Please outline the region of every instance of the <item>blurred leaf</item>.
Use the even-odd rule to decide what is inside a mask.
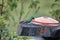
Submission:
[[[55,0],[56,3],[58,0]]]
[[[34,1],[37,3],[40,3],[39,0]]]
[[[55,9],[57,10],[54,10],[51,12],[53,17],[56,17],[54,18],[60,22],[60,9]]]
[[[29,7],[30,8],[36,8],[38,3],[41,3],[37,0],[36,1],[32,1],[32,2]]]
[[[7,0],[7,3],[9,4],[14,0]]]
[[[17,7],[17,3],[13,2],[11,4],[10,2],[10,6],[9,4],[11,10],[15,9]]]
[[[57,5],[59,4],[54,3],[51,5],[51,9],[52,8]]]
[[[20,0],[16,0],[18,1]]]
[[[7,0],[11,2],[14,0]]]
[[[11,10],[11,11],[17,7],[17,3],[15,2],[18,0],[8,0],[7,4],[8,4]]]
[[[25,11],[21,10],[20,15],[21,18],[22,16],[24,12]]]
[[[59,9],[55,11],[56,15],[59,15],[60,13],[60,9]]]
[[[17,3],[13,3],[15,2],[11,3],[11,5],[9,5],[13,8],[16,8],[17,7]]]

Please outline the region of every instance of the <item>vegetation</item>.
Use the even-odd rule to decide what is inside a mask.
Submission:
[[[24,21],[29,21],[30,19],[34,17],[35,19],[35,17],[46,16],[52,17],[58,20],[59,22],[60,20],[60,1],[58,0],[0,0],[0,31],[1,29],[0,34],[1,35],[3,36],[0,36],[0,39],[3,40],[20,40],[21,37],[16,35],[18,34],[16,32],[19,25],[20,25],[19,22]],[[25,39],[25,37],[22,38]],[[29,38],[27,37],[26,37],[27,39]],[[6,39],[7,38],[9,39]]]
[[[59,0],[55,0],[53,4],[51,6],[51,13],[54,18],[60,22],[60,2],[59,4],[60,1]]]

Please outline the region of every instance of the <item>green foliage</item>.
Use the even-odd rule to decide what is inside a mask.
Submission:
[[[5,19],[0,18],[0,26],[3,26],[1,27],[5,26],[5,25],[3,21]]]
[[[60,10],[59,9],[55,11],[56,17],[56,18],[60,23]]]
[[[10,7],[11,10],[15,9],[17,6],[17,5],[16,1],[18,0],[6,0],[9,2],[7,2]]]
[[[55,2],[56,2],[60,0],[55,0]]]
[[[38,3],[41,3],[37,0],[34,1],[32,0],[32,2],[30,6],[28,7],[31,8],[36,8]]]
[[[23,8],[20,13],[20,19],[24,13]]]
[[[51,9],[52,10],[51,13],[54,18],[60,22],[60,5],[58,1],[60,0],[55,0],[53,4],[52,2]]]
[[[17,36],[16,33],[12,32],[13,34],[10,33],[10,31],[7,29],[7,27],[5,26],[6,24],[5,24],[6,21],[4,23],[4,18],[0,18],[0,40],[13,40],[14,38],[17,38]],[[14,34],[14,35],[13,34]]]
[[[60,22],[60,9],[58,9],[56,10],[51,12],[53,17],[56,17],[54,18]]]
[[[10,5],[11,7],[16,8],[17,7],[17,3],[12,2]]]
[[[2,40],[4,40],[5,35],[4,37],[6,31],[5,24],[3,21],[5,20],[2,18],[0,18],[0,36],[1,36],[0,40],[4,39]]]
[[[60,9],[59,9],[55,11],[56,15],[59,15],[60,13]]]
[[[9,0],[11,2],[14,0]]]
[[[54,3],[51,5],[51,9],[52,8],[57,5],[59,4]]]

